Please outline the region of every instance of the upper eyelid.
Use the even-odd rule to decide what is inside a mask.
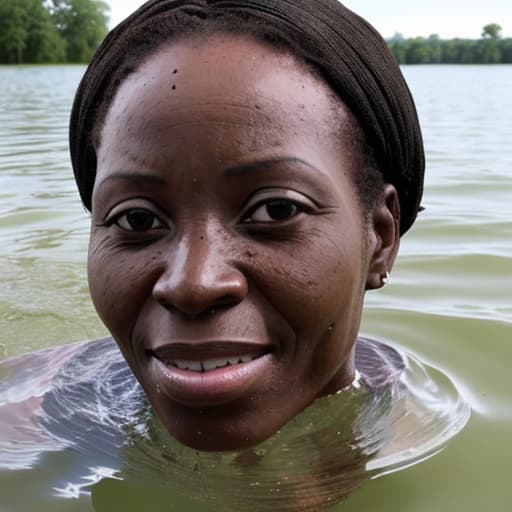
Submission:
[[[163,222],[166,223],[168,222],[167,216],[162,212],[160,208],[151,201],[145,198],[135,198],[131,199],[125,200],[115,205],[109,210],[105,216],[105,222],[110,222],[125,214],[131,210],[138,209],[146,210],[150,212]]]
[[[151,214],[163,224],[167,224],[163,219],[162,221],[161,216],[149,209],[140,207],[131,207],[133,208],[128,208],[117,213],[107,219],[107,223],[113,223],[117,221],[121,218],[125,216],[129,213],[134,210],[144,210],[150,213]]]
[[[258,202],[246,209],[242,215],[242,220],[249,216],[254,214],[256,211],[267,203],[273,201],[287,201],[299,208],[299,211],[305,211],[309,210],[308,205],[306,205],[302,202],[293,199],[287,198],[273,197],[269,197]]]
[[[256,211],[270,201],[287,201],[293,204],[299,211],[288,220],[289,222],[302,213],[312,213],[317,207],[316,203],[302,194],[294,192],[293,197],[290,197],[290,194],[283,194],[281,190],[281,194],[278,193],[274,194],[269,194],[268,197],[261,198],[254,200],[253,204],[250,203],[243,211],[240,217],[241,224],[248,224],[247,220],[254,215]],[[296,194],[304,198],[303,200],[296,198]],[[276,223],[281,223],[287,221],[276,221]],[[270,222],[267,224],[274,224]]]
[[[119,212],[109,216],[104,222],[105,223],[98,225],[111,228],[115,226],[119,230],[132,236],[146,235],[153,231],[171,230],[172,228],[168,222],[162,219],[162,217],[151,210],[147,208],[133,206],[135,207],[130,207],[120,210]],[[122,226],[120,222],[122,218],[126,216],[131,210],[145,210],[151,214],[158,221],[159,225],[153,228],[153,227],[147,230],[139,231],[135,229],[128,229]]]
[[[313,199],[304,193],[288,188],[271,187],[260,189],[252,193],[249,199],[245,201],[240,213],[239,218],[244,219],[259,207],[272,200],[282,200],[289,201],[306,211],[322,207]],[[110,224],[114,222],[123,215],[134,209],[144,209],[149,211],[165,225],[170,225],[171,221],[168,215],[156,204],[152,200],[145,197],[132,197],[121,201],[113,206],[106,214],[103,218],[103,223]]]
[[[269,189],[262,189],[253,194],[250,199],[246,202],[243,211],[243,215],[268,201],[275,200],[287,200],[296,204],[301,205],[315,207],[319,207],[319,205],[312,199],[303,193],[288,189],[273,188]]]

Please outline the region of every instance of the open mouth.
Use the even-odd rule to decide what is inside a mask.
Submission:
[[[244,355],[246,356],[239,356],[231,358],[215,358],[200,360],[161,360],[165,365],[185,370],[196,372],[207,372],[222,368],[251,362],[261,356]]]
[[[148,351],[148,355],[157,359],[167,366],[192,372],[203,373],[210,372],[215,370],[249,363],[271,352],[273,348],[269,345],[262,345],[234,342],[210,342],[208,343],[193,344],[183,343],[174,343],[167,345]]]
[[[256,382],[262,379],[271,372],[273,357],[273,346],[254,343],[228,342],[210,342],[206,343],[173,343],[146,351],[151,362],[150,367],[151,378],[163,394],[175,401],[188,406],[214,406],[238,399]]]

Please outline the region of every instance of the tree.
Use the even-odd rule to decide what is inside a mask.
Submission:
[[[109,8],[107,4],[101,0],[52,0],[51,7],[52,16],[59,32],[66,43],[66,54],[68,62],[84,62],[88,61],[107,32],[107,28],[108,18],[107,13]]]
[[[0,4],[0,61],[4,63],[19,63],[23,62],[23,53],[26,46],[27,30],[27,13],[22,1],[18,0],[3,0]]]
[[[457,39],[456,44],[458,51],[458,59],[457,63],[464,64],[468,64],[479,63],[478,58],[478,54],[476,46],[479,41],[461,39]]]
[[[431,50],[425,38],[421,37],[417,37],[409,40],[406,53],[406,64],[425,64],[430,62],[431,54]]]
[[[391,38],[387,40],[388,47],[389,47],[394,57],[398,64],[405,64],[406,60],[406,47],[407,43],[404,37],[401,33],[396,32]]]
[[[442,45],[441,40],[438,34],[431,34],[428,39],[428,44],[430,48],[430,63],[438,64],[442,62]]]
[[[65,60],[65,45],[52,22],[50,15],[44,4],[43,0],[1,0],[0,5],[0,63],[18,63],[59,62]]]
[[[498,24],[494,23],[490,23],[490,24],[485,25],[482,30],[482,37],[485,38],[496,40],[500,38],[501,36],[502,27]]]
[[[64,62],[66,58],[65,42],[60,35],[52,21],[50,13],[41,0],[23,0],[28,4],[30,16],[27,26],[27,33],[25,55],[25,62],[37,63]]]
[[[478,42],[476,49],[477,59],[477,63],[490,64],[495,64],[501,62],[501,53],[500,49],[498,45],[498,41],[494,39],[483,39]]]
[[[457,39],[443,40],[435,33],[426,38],[420,37],[405,39],[401,34],[397,33],[391,38],[387,40],[388,45],[399,64],[420,64],[439,63],[462,64],[483,64],[512,63],[512,38],[501,38],[501,26],[495,23],[491,23],[482,28],[482,38],[477,40],[469,39]]]
[[[512,63],[512,38],[509,38],[505,39],[499,40],[502,59],[501,62],[504,63],[508,63],[508,64]]]
[[[406,41],[406,40],[402,33],[396,32],[395,32],[393,36],[388,40],[388,42],[395,43],[402,43]]]

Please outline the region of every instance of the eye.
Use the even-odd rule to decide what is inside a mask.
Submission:
[[[293,201],[285,199],[270,199],[254,207],[249,214],[244,220],[243,223],[249,223],[253,222],[264,223],[278,222],[285,221],[301,213],[304,209]]]
[[[141,233],[156,229],[165,228],[165,225],[154,213],[147,209],[143,208],[133,208],[119,214],[112,219],[112,224],[116,224],[121,228],[127,231],[137,232]]]

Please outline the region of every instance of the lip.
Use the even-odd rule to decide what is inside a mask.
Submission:
[[[241,398],[248,390],[254,382],[268,374],[274,354],[270,345],[240,342],[209,342],[205,343],[174,343],[158,347],[148,352],[150,359],[149,367],[151,379],[159,391],[173,401],[185,406],[194,407],[210,407],[223,405]],[[231,364],[213,369],[211,363],[231,359]],[[189,366],[195,369],[183,369]]]

